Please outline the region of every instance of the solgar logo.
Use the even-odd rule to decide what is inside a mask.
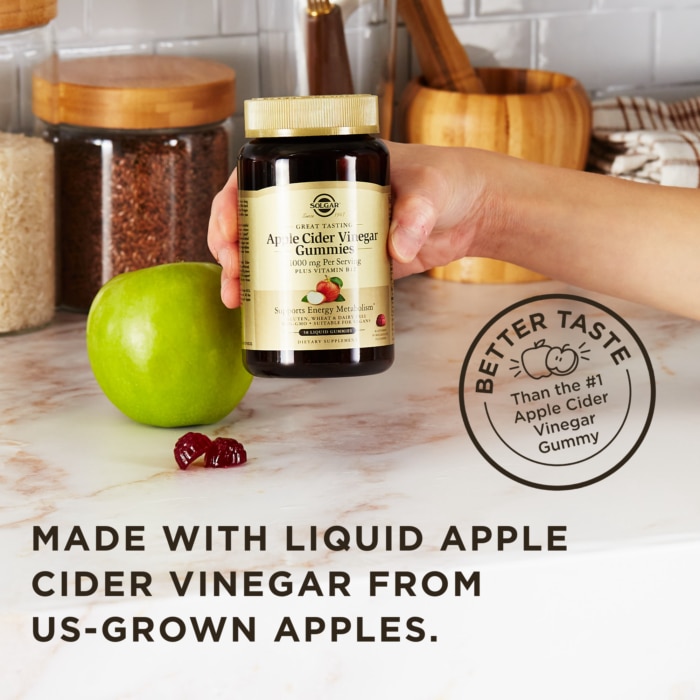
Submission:
[[[310,204],[310,206],[317,215],[324,218],[329,216],[335,212],[339,205],[330,194],[323,193],[317,195]]]

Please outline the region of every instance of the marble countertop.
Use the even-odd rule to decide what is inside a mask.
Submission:
[[[348,698],[357,696],[418,699],[589,698],[700,698],[700,401],[700,324],[615,299],[598,296],[551,281],[519,285],[462,285],[418,276],[396,284],[396,364],[386,373],[372,377],[322,380],[256,379],[243,402],[223,421],[202,431],[239,438],[248,450],[249,462],[239,469],[178,471],[171,452],[183,430],[152,429],[129,421],[107,401],[91,375],[84,346],[85,316],[60,313],[49,328],[0,339],[0,547],[2,694],[7,699],[86,698]],[[656,403],[652,423],[637,450],[617,472],[588,487],[553,491],[520,484],[496,470],[470,440],[460,409],[460,371],[473,340],[495,315],[530,296],[575,293],[604,304],[625,319],[646,347],[655,375]],[[197,538],[171,552],[167,535],[178,529]],[[547,548],[553,531],[565,537],[566,548]],[[474,548],[471,537],[493,537]]]

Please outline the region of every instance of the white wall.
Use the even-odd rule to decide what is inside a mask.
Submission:
[[[460,41],[465,45],[474,64],[540,68],[574,75],[595,95],[612,88],[671,97],[700,93],[700,0],[442,0]],[[56,26],[59,49],[63,55],[114,52],[147,52],[189,54],[223,61],[237,71],[238,123],[240,127],[243,99],[260,95],[256,0],[59,0]],[[403,27],[399,36],[398,90],[418,69]]]

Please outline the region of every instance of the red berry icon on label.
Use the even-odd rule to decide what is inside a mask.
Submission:
[[[376,325],[379,327],[385,327],[387,322],[385,314],[379,314],[376,319]]]

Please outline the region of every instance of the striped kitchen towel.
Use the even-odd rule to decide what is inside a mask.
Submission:
[[[700,96],[671,103],[644,97],[615,97],[594,101],[592,105],[592,138],[587,169],[633,180],[674,186],[700,188]]]

